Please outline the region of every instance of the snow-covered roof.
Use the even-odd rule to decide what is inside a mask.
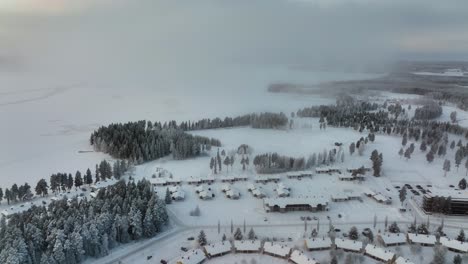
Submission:
[[[257,188],[257,186],[255,184],[251,183],[247,183],[246,188],[247,186],[247,189],[251,191]]]
[[[400,256],[400,257],[397,258],[395,262],[395,264],[415,264],[409,260],[404,258]]]
[[[366,190],[365,192],[364,190],[364,194],[368,196],[374,196],[377,194],[375,192],[370,190]]]
[[[168,188],[170,193],[172,193],[177,192],[181,190],[181,187],[177,185],[176,186],[172,186]]]
[[[186,182],[191,183],[196,183],[201,182],[201,178],[200,178],[191,177],[187,179]]]
[[[317,264],[317,263],[314,259],[309,257],[302,252],[301,252],[298,250],[294,250],[291,255],[290,258],[294,263],[299,264]]]
[[[386,245],[397,244],[406,243],[406,235],[402,233],[385,233],[380,235],[381,238]]]
[[[179,183],[182,181],[178,178],[168,178],[167,181],[167,183]]]
[[[232,246],[230,242],[229,241],[225,241],[223,242],[212,244],[207,245],[204,247],[207,253],[213,256],[214,255],[216,255],[226,253],[231,251]]]
[[[231,181],[235,180],[235,176],[229,175],[230,176],[218,177],[222,180],[220,181]]]
[[[279,180],[282,178],[279,176],[272,175],[268,176],[258,176],[254,179],[257,181],[274,181]]]
[[[11,213],[7,211],[9,210],[6,209],[2,211],[1,214],[6,217],[10,215]]]
[[[395,255],[394,253],[388,250],[378,247],[374,245],[368,244],[365,248],[365,253],[376,258],[385,261],[389,261],[393,259]]]
[[[96,198],[97,197],[97,193],[93,192],[91,192],[90,195],[91,198]],[[56,201],[59,200],[55,197],[52,197],[51,199],[52,201]]]
[[[410,242],[421,244],[430,244],[432,245],[436,243],[436,237],[433,235],[426,235],[420,234],[408,233],[408,238]]]
[[[152,185],[163,185],[167,183],[167,180],[164,178],[150,178],[149,181]]]
[[[204,253],[201,249],[193,249],[195,250],[191,250],[186,254],[173,263],[176,264],[198,264],[205,260],[207,258],[206,257]]]
[[[290,189],[282,182],[281,182],[277,184],[277,188],[280,189]]]
[[[429,192],[425,194],[426,196],[433,197],[437,196],[446,197],[450,197],[452,201],[453,200],[464,200],[464,201],[468,200],[468,192],[459,190],[447,189],[443,189],[432,187],[433,188],[429,188]]]
[[[224,184],[221,186],[221,190],[224,192],[228,192],[227,191],[231,190],[231,185],[229,184]]]
[[[242,179],[240,180],[248,179],[248,176],[244,175],[236,175],[235,174],[234,179]]]
[[[257,188],[253,190],[252,189],[252,194],[256,196],[266,196],[266,194],[264,192],[262,188]]]
[[[243,241],[245,240],[239,241],[240,240],[235,240],[234,243],[234,248],[239,251],[260,251],[261,247],[261,241],[257,240],[251,240]]]
[[[279,197],[280,196],[288,196],[290,193],[288,189],[281,188],[277,188],[276,191]]]
[[[201,186],[198,186],[194,189],[198,192],[201,192],[205,190],[205,186],[203,185],[199,185]]]
[[[200,198],[206,199],[207,198],[211,199],[212,197],[213,199],[213,195],[212,192],[208,190],[205,190],[203,191],[198,194]]]
[[[381,202],[385,202],[388,201],[388,198],[387,198],[381,194],[377,194],[373,196],[374,199]]]
[[[183,190],[179,190],[177,191],[172,193],[171,196],[172,198],[177,199],[184,199],[185,197],[185,192]]]
[[[332,199],[337,200],[345,200],[349,199],[348,195],[345,194],[340,192],[336,192],[338,193],[334,193],[331,195]]]
[[[340,176],[339,174],[339,179],[354,179],[355,177],[349,174],[341,174]]]
[[[326,198],[322,196],[318,197],[309,197],[287,198],[271,198],[265,199],[265,204],[270,206],[274,206],[276,205],[280,207],[280,208],[284,208],[288,205],[302,205],[306,204],[309,205],[314,208],[318,205],[328,205],[329,199]]]
[[[321,238],[317,238],[307,239],[305,240],[306,246],[309,249],[315,249],[326,248],[330,248],[332,244],[331,239],[328,237],[325,237]]]
[[[440,239],[440,243],[446,247],[450,249],[460,251],[466,253],[468,253],[468,243],[466,242],[461,242],[457,240],[453,239],[450,239],[446,237],[441,237]]]
[[[240,192],[237,190],[233,188],[229,189],[231,190],[226,191],[226,195],[231,197],[232,198],[236,198],[240,197]]]
[[[335,246],[336,244],[337,248],[341,248],[347,250],[356,251],[360,251],[362,248],[363,247],[362,242],[353,240],[337,238],[336,240],[335,238]]]
[[[290,254],[291,249],[290,247],[283,245],[278,244],[271,242],[265,242],[264,247],[264,252],[265,252],[279,256],[285,257]]]

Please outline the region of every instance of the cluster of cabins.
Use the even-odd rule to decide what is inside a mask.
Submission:
[[[364,245],[361,241],[341,238],[337,238],[333,240],[329,237],[310,238],[304,240],[304,248],[309,251],[317,251],[335,249],[340,249],[346,252],[360,253],[377,261],[388,264],[413,264],[412,262],[390,251],[386,247],[402,245],[407,243],[425,246],[433,246],[438,243],[457,253],[468,253],[468,243],[450,239],[446,237],[441,237],[439,241],[432,235],[393,233],[384,233],[377,236],[377,241],[384,246],[382,247],[371,244]],[[252,253],[263,254],[287,260],[292,263],[299,264],[319,264],[317,260],[307,255],[301,250],[297,250],[285,245],[274,242],[263,242],[259,240],[252,240],[240,241],[236,240],[232,242],[226,241],[207,245],[201,248],[192,250],[171,264],[198,264],[210,259],[232,253]]]
[[[180,185],[184,182],[190,185],[211,184],[218,180],[222,182],[232,183],[242,181],[248,181],[248,176],[244,175],[232,175],[230,176],[220,176],[215,178],[214,176],[200,177],[190,177],[183,181],[178,178],[166,178],[162,177],[158,178],[152,178],[148,181],[154,186],[167,186]]]
[[[263,242],[259,240],[254,240],[238,241],[236,240],[232,242],[226,241],[207,245],[199,249],[195,249],[190,251],[185,255],[170,264],[199,264],[205,262],[206,260],[226,255],[232,253],[240,253],[247,254],[252,253],[269,255],[273,257],[284,259],[296,264],[319,264],[316,260],[306,255],[301,251],[295,250],[290,247],[273,242]]]

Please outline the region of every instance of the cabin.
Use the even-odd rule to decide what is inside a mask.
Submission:
[[[257,186],[256,185],[252,183],[248,183],[247,185],[247,189],[250,193],[251,192],[256,189],[257,189]]]
[[[171,196],[172,200],[177,201],[181,201],[185,199],[185,193],[184,191],[180,189],[181,190],[179,190],[175,192],[171,193]]]
[[[198,185],[202,183],[202,182],[201,178],[197,178],[191,177],[187,179],[186,182],[187,184],[192,185]]]
[[[220,177],[221,182],[226,183],[234,183],[235,181],[235,177],[233,176],[223,176],[225,177]]]
[[[280,176],[276,176],[270,175],[272,176],[258,176],[255,178],[255,182],[259,183],[263,183],[274,182],[276,183],[280,181]]]
[[[355,179],[355,177],[349,174],[341,174],[343,175],[339,175],[338,179],[341,181],[354,181]]]
[[[193,249],[195,250],[190,250],[189,252],[180,258],[174,263],[178,264],[199,264],[203,263],[206,259],[205,253],[204,253],[202,249]]]
[[[341,169],[334,167],[318,167],[320,168],[316,168],[315,171],[318,174],[331,174],[336,173],[341,174]]]
[[[231,185],[229,184],[223,184],[221,187],[221,191],[225,193],[230,190],[231,190]]]
[[[235,240],[234,243],[234,249],[236,253],[260,253],[262,249],[261,242],[260,240],[246,240],[238,241],[240,240]]]
[[[468,244],[467,242],[463,242],[445,237],[440,237],[440,241],[439,242],[449,250],[453,252],[466,254],[467,252],[468,254]]]
[[[225,194],[227,198],[236,200],[240,198],[241,194],[240,193],[237,189],[231,188],[231,189],[225,192]]]
[[[291,254],[289,261],[295,264],[320,264],[313,258],[309,257],[302,252],[298,250],[294,250]]]
[[[332,242],[330,238],[328,237],[324,237],[322,238],[318,238],[306,239],[305,242],[305,247],[310,251],[328,250],[329,249],[332,247]]]
[[[373,196],[374,200],[375,200],[380,203],[387,204],[391,204],[391,200],[390,200],[386,197],[381,194],[377,194]]]
[[[167,181],[167,185],[178,185],[182,184],[182,180],[181,180],[177,178],[168,178]]]
[[[206,255],[208,258],[212,258],[222,256],[230,253],[232,249],[232,246],[230,242],[228,241],[223,241],[223,242],[212,244],[211,244],[204,246],[205,251]]]
[[[377,236],[377,240],[385,246],[388,247],[401,245],[406,244],[407,240],[407,238],[405,234],[401,233],[383,233],[385,234],[380,234]]]
[[[364,254],[367,256],[378,261],[389,264],[392,263],[395,259],[396,255],[392,252],[388,250],[378,247],[374,245],[369,244],[365,247]]]
[[[335,245],[336,249],[342,249],[347,252],[354,252],[359,253],[362,251],[363,245],[361,241],[357,241],[348,239],[336,238],[335,241]]]
[[[333,202],[337,202],[348,201],[349,199],[349,198],[346,194],[342,193],[341,193],[337,192],[339,193],[333,193],[331,196],[331,198]]]
[[[322,196],[320,197],[309,197],[289,198],[291,197],[283,198],[268,198],[264,200],[264,207],[266,208],[266,212],[283,212],[281,213],[292,211],[324,211],[328,210],[328,206],[329,200]]]
[[[287,178],[292,179],[301,179],[307,177],[311,177],[313,176],[312,172],[304,171],[298,171],[296,172],[288,172],[286,175]]]
[[[164,178],[152,178],[150,179],[149,180],[149,181],[153,187],[162,186],[166,186],[167,184],[167,180]]]
[[[364,190],[364,194],[368,197],[373,197],[377,194],[376,193],[370,190],[366,190],[365,192]]]
[[[263,249],[264,248],[263,254],[269,255],[275,257],[286,259],[289,257],[291,250],[291,248],[287,246],[282,245],[271,242],[265,242]]]
[[[430,235],[418,234],[408,233],[408,242],[412,244],[419,244],[422,246],[434,246],[437,241],[435,236],[434,235]]]
[[[266,196],[265,192],[264,192],[263,188],[259,187],[257,188],[252,191],[252,195],[257,198],[265,198]]]
[[[209,190],[204,190],[200,192],[199,191],[198,195],[200,199],[205,200],[210,200],[214,198],[216,196]]]
[[[198,186],[195,188],[195,191],[197,194],[204,191],[211,191],[211,188],[210,187],[206,187],[202,185]]]

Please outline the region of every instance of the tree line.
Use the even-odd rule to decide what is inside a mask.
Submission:
[[[47,196],[51,190],[55,194],[62,192],[69,191],[74,187],[79,188],[85,184],[89,185],[112,178],[113,177],[118,180],[124,175],[126,171],[130,168],[131,164],[125,161],[117,161],[112,165],[104,159],[100,164],[96,164],[96,169],[94,174],[94,178],[89,167],[84,175],[78,170],[74,176],[70,173],[56,173],[51,175],[49,183],[44,179],[40,179],[37,183],[33,191],[31,187],[28,183],[18,186],[17,184],[13,184],[10,188],[6,188],[4,193],[1,187],[0,190],[0,204],[3,199],[7,200],[7,203],[25,201],[30,200],[34,196],[33,192],[39,196]]]
[[[145,238],[150,238],[162,231],[168,220],[165,204],[152,190],[151,185],[148,181],[143,180],[136,183],[132,181],[127,183],[122,180],[115,184],[99,190],[96,198],[90,200],[76,197],[69,201],[65,197],[61,200],[52,202],[47,206],[33,206],[26,211],[9,216],[8,221],[3,217],[0,223],[0,263],[13,263],[32,264],[47,263],[52,264],[59,263],[71,264],[80,263],[88,257],[93,257],[97,258],[108,255],[110,250],[120,245]]]

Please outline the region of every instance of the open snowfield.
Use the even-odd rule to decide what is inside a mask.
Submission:
[[[222,184],[219,180],[209,186],[216,197],[211,200],[200,200],[197,196],[193,185],[183,184],[182,188],[186,194],[186,199],[169,205],[169,209],[186,225],[216,225],[219,219],[222,225],[228,225],[232,219],[237,224],[247,219],[248,224],[268,224],[301,223],[300,216],[309,215],[317,216],[322,222],[327,222],[327,216],[331,217],[333,223],[372,223],[375,214],[380,222],[387,216],[389,221],[410,222],[414,216],[409,213],[401,213],[397,210],[401,207],[396,187],[407,183],[412,184],[431,185],[447,189],[451,185],[456,185],[461,178],[465,176],[465,169],[453,167],[445,178],[442,168],[443,158],[437,158],[429,165],[426,160],[425,154],[419,150],[419,143],[415,143],[416,149],[410,161],[399,157],[397,153],[401,146],[401,138],[378,134],[374,143],[369,143],[363,155],[354,154],[350,156],[348,150],[349,144],[365,135],[351,129],[329,127],[326,131],[319,130],[316,125],[310,128],[287,130],[267,130],[247,128],[218,129],[193,132],[194,134],[219,138],[224,144],[222,148],[228,153],[244,143],[250,145],[253,149],[252,157],[258,153],[272,152],[299,157],[332,149],[335,141],[344,142],[345,163],[337,163],[337,166],[344,169],[348,167],[370,166],[369,155],[375,149],[384,153],[383,177],[376,178],[368,174],[367,180],[362,183],[338,181],[338,174],[330,175],[315,175],[310,179],[282,179],[283,184],[291,188],[291,197],[312,196],[327,196],[336,193],[344,193],[351,190],[357,193],[362,193],[367,190],[381,193],[394,201],[392,205],[384,205],[362,195],[362,201],[331,202],[329,212],[306,213],[302,212],[291,212],[286,214],[274,213],[266,213],[263,207],[263,200],[255,198],[247,191],[247,182],[239,182],[231,185],[242,193],[240,200],[229,200],[221,190]],[[182,161],[178,161],[167,158],[143,164],[136,168],[135,176],[150,178],[155,172],[157,167],[162,167],[170,171],[175,177],[183,180],[192,177],[205,177],[210,175],[209,162],[210,156]],[[245,171],[241,170],[238,156],[236,166],[228,171],[224,170],[215,177],[241,174],[249,176],[248,182],[253,182],[256,176],[252,165]],[[274,182],[261,185],[268,197],[276,197]],[[189,217],[189,212],[199,205],[201,217]],[[165,193],[166,187],[157,187],[156,190],[162,197]],[[446,158],[453,160],[455,154],[449,150]],[[215,155],[216,150],[212,150],[211,155]],[[313,118],[306,122],[314,122]],[[408,197],[414,196],[409,192]],[[340,219],[337,214],[343,215]]]
[[[180,69],[179,75],[175,76],[163,70],[153,73],[142,82],[140,78],[143,73],[125,72],[111,76],[57,76],[54,72],[33,68],[26,71],[0,72],[0,120],[4,125],[0,131],[0,144],[2,148],[0,155],[0,180],[2,187],[27,182],[34,184],[40,178],[48,178],[51,174],[59,171],[72,172],[92,167],[101,160],[109,157],[99,153],[78,153],[78,151],[92,150],[88,143],[90,133],[99,126],[115,122],[124,122],[144,119],[161,121],[176,120],[180,121],[229,116],[262,111],[283,111],[288,113],[304,106],[333,103],[335,99],[310,96],[302,96],[267,93],[266,88],[269,83],[280,81],[287,81],[305,83],[318,83],[324,81],[370,78],[375,75],[360,74],[300,71],[284,66],[239,66],[231,65],[208,70]]]

